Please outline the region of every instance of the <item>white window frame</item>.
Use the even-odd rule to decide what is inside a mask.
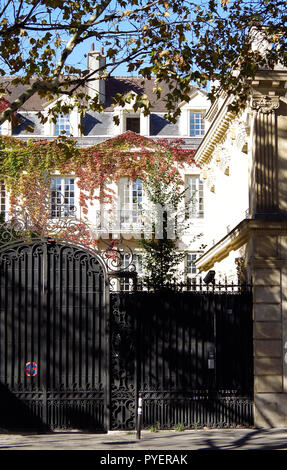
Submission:
[[[56,175],[51,177],[50,182],[50,194],[51,202],[50,200],[51,207],[50,209],[51,219],[54,219],[66,217],[74,217],[75,215],[76,204],[75,191],[76,184],[75,177],[69,176]]]
[[[189,112],[189,136],[192,137],[202,138],[204,136],[205,132],[205,128],[204,119],[205,111],[197,109],[191,109]],[[194,132],[192,132],[191,125],[192,116],[194,116],[195,120],[194,121]]]
[[[185,268],[186,274],[186,278],[189,279],[195,278],[199,271],[194,264],[196,260],[197,260],[201,253],[197,252],[188,252],[186,253],[185,264],[186,264]]]
[[[54,129],[54,135],[57,136],[65,135],[66,136],[70,136],[71,134],[71,117],[70,113],[62,113],[57,116],[56,124],[55,122]],[[59,128],[57,132],[57,127]]]
[[[65,98],[58,99],[49,104],[43,111],[43,113],[47,120],[44,124],[44,135],[46,136],[53,137],[57,136],[56,131],[55,117],[51,117],[50,113],[54,106],[59,104],[60,106],[64,105],[71,106],[67,113],[59,112],[59,116],[69,116],[69,127],[70,125],[69,133],[61,134],[60,129],[59,130],[59,136],[62,135],[77,137],[81,137],[81,131],[80,127],[81,121],[81,114],[77,106],[72,98],[65,97]]]
[[[127,177],[123,177],[119,179],[118,187],[119,193],[118,195],[119,199],[120,223],[121,227],[140,223],[141,212],[143,203],[143,182],[138,177],[135,181]]]
[[[186,214],[187,218],[196,219],[204,219],[204,184],[199,175],[186,175],[185,182],[187,191],[186,192]]]

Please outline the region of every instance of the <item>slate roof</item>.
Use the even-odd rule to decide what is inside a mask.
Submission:
[[[106,111],[112,111],[112,101],[114,96],[118,93],[125,94],[131,91],[133,91],[138,94],[146,94],[150,99],[153,111],[158,112],[166,112],[164,97],[169,91],[169,86],[165,83],[161,83],[162,95],[159,100],[153,90],[154,88],[154,79],[144,79],[140,77],[133,77],[113,76],[106,80],[106,100],[105,107]],[[12,102],[20,96],[29,86],[20,84],[16,86],[12,86],[11,83],[12,77],[4,77],[0,80],[2,85],[7,91],[5,97],[8,101]],[[45,105],[47,105],[47,101],[42,98],[36,93],[21,107],[20,111],[38,111],[44,109]]]

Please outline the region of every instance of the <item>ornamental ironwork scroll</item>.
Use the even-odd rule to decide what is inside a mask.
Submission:
[[[134,319],[130,313],[125,308],[125,296],[118,294],[111,295],[111,321],[110,325],[111,329],[111,429],[134,429],[135,423],[135,387],[134,383],[135,377],[135,332]]]

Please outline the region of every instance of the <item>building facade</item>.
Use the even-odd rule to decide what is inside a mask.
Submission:
[[[104,112],[100,114],[88,111],[82,116],[75,107],[70,114],[60,116],[56,122],[48,121],[42,126],[38,116],[39,112],[45,113],[52,104],[42,102],[37,96],[30,99],[18,113],[18,125],[12,128],[7,122],[1,126],[1,135],[12,135],[24,140],[31,138],[26,126],[33,127],[33,139],[53,139],[62,133],[76,138],[79,146],[88,147],[129,131],[155,140],[181,138],[184,148],[194,150],[195,165],[186,166],[181,170],[188,192],[195,195],[195,203],[189,207],[189,216],[192,221],[192,232],[182,235],[178,248],[186,252],[185,264],[181,268],[185,276],[196,279],[199,274],[204,276],[211,270],[215,271],[217,280],[241,280],[253,283],[253,319],[255,426],[287,426],[287,302],[285,289],[287,274],[287,199],[285,179],[286,170],[287,104],[286,88],[287,80],[286,70],[279,67],[272,70],[260,70],[252,82],[253,94],[246,108],[236,115],[230,111],[232,97],[219,93],[216,101],[210,106],[205,93],[195,88],[191,91],[190,102],[179,104],[182,112],[177,124],[171,124],[164,119],[164,103],[155,98],[152,80],[145,81],[132,77],[113,77],[106,81],[100,79],[91,84],[91,93],[99,93],[104,107]],[[131,245],[134,251],[138,272],[141,273],[141,260],[136,239],[143,229],[139,223],[139,210],[145,198],[144,187],[140,179],[130,179],[124,176],[119,181],[111,183],[111,188],[116,196],[117,208],[120,212],[120,232]],[[64,210],[70,213],[77,204],[78,188],[75,176],[57,174],[52,177],[50,184],[52,219],[62,216],[62,198],[64,194]],[[153,105],[150,116],[134,112],[131,104],[122,109],[113,107],[112,98],[117,93],[146,93]],[[1,212],[9,211],[9,201],[4,186],[1,182],[0,195]],[[90,220],[95,220],[97,211],[101,211],[101,207],[96,204],[88,209]],[[89,55],[89,65],[91,69],[94,60],[98,60],[99,53],[92,51]],[[10,99],[14,99],[22,90],[12,89]],[[117,127],[113,119],[116,114],[120,119]],[[123,282],[122,288],[129,289],[129,283]]]
[[[91,97],[98,95],[104,108],[102,113],[87,110],[83,115],[75,105],[68,114],[60,114],[56,120],[49,116],[49,110],[56,102],[46,103],[37,94],[30,98],[17,113],[15,124],[5,122],[1,128],[1,135],[12,136],[25,141],[32,139],[53,140],[59,136],[73,137],[81,148],[91,147],[127,133],[139,134],[155,142],[181,140],[181,147],[186,150],[196,151],[205,134],[205,115],[210,105],[205,92],[195,87],[191,90],[189,103],[180,103],[181,113],[175,125],[165,119],[164,95],[169,91],[167,85],[163,85],[162,99],[156,99],[153,80],[143,80],[137,77],[111,77],[104,81],[100,76],[88,84],[88,92]],[[143,207],[147,208],[148,204],[143,183],[139,178],[133,180],[125,176],[109,183],[109,190],[115,195],[113,207],[104,205],[98,200],[93,201],[88,210],[87,220],[92,224],[94,235],[97,239],[108,237],[116,238],[121,237],[128,241],[136,256],[138,271],[141,265],[137,240],[141,235],[143,228],[141,219]],[[179,267],[179,279],[195,278],[198,272],[193,261],[202,253],[206,205],[205,200],[205,187],[199,165],[185,165],[179,170],[189,198],[193,197],[193,205],[186,210],[186,216],[191,222],[189,231],[181,236],[178,249],[186,252],[185,260]],[[77,178],[72,174],[63,175],[56,173],[50,180],[51,214],[52,219],[70,215],[73,210],[81,217],[79,205],[80,192]],[[151,113],[146,117],[143,112],[134,112],[133,99],[123,108],[113,105],[113,98],[117,93],[126,94],[146,94],[151,102]],[[8,76],[3,82],[10,93],[4,97],[7,101],[16,99],[25,89],[22,85],[11,87],[11,80]],[[90,70],[103,66],[105,58],[96,51],[91,51],[88,56],[88,65]],[[2,181],[1,202],[1,212],[9,212],[9,195],[5,193],[5,186]],[[72,98],[63,97],[61,102],[70,103]],[[48,118],[45,123],[41,123],[40,114]],[[118,117],[118,125],[114,122]],[[110,218],[109,223],[107,213]]]
[[[205,119],[210,120],[210,126],[195,155],[195,160],[201,164],[206,176],[205,183],[211,190],[206,197],[207,214],[207,222],[213,223],[214,235],[210,240],[205,252],[196,262],[197,268],[205,272],[213,269],[218,275],[234,262],[237,264],[239,277],[253,284],[253,327],[254,393],[255,425],[261,427],[286,426],[287,420],[286,406],[287,394],[286,381],[287,347],[286,324],[286,235],[286,179],[287,107],[286,92],[287,79],[286,70],[279,65],[273,71],[266,69],[259,71],[252,82],[252,96],[248,104],[241,114],[236,116],[231,113],[228,106],[233,98],[221,95],[208,111]],[[216,224],[217,215],[220,210],[221,216],[224,223]]]

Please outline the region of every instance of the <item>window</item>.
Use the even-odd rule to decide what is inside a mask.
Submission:
[[[143,194],[143,185],[141,180],[137,179],[133,181],[128,178],[121,178],[119,182],[119,191],[120,213],[120,219],[121,223],[138,223],[140,214],[142,208]]]
[[[68,114],[62,114],[57,117],[57,120],[55,124],[55,136],[63,135],[70,136],[70,115]]]
[[[0,212],[1,214],[5,214],[6,208],[6,195],[5,184],[3,180],[1,180],[0,183]]]
[[[187,180],[186,183],[187,187],[186,196],[186,200],[187,218],[204,218],[204,195],[203,184],[202,180],[200,180],[199,176],[193,176],[189,175],[191,176],[187,176]]]
[[[75,211],[75,182],[74,178],[66,177],[52,177],[51,180],[51,218],[65,217],[73,215]]]
[[[195,277],[198,272],[197,268],[196,267],[195,262],[198,257],[198,253],[187,253],[186,258],[186,273],[188,278],[190,278]]]
[[[139,134],[140,132],[140,118],[138,117],[126,117],[126,131],[132,131]]]
[[[142,259],[142,255],[140,254],[133,254],[133,258],[132,265],[135,266],[136,271],[138,276],[138,282],[141,277],[143,272]],[[129,278],[124,278],[120,280],[120,290],[123,291],[131,291],[133,287],[133,279]],[[130,254],[124,254],[123,263],[123,268],[127,268],[127,270],[129,270],[130,258]]]
[[[204,135],[204,113],[200,111],[196,112],[191,110],[190,115],[190,136],[196,137],[200,137]]]

